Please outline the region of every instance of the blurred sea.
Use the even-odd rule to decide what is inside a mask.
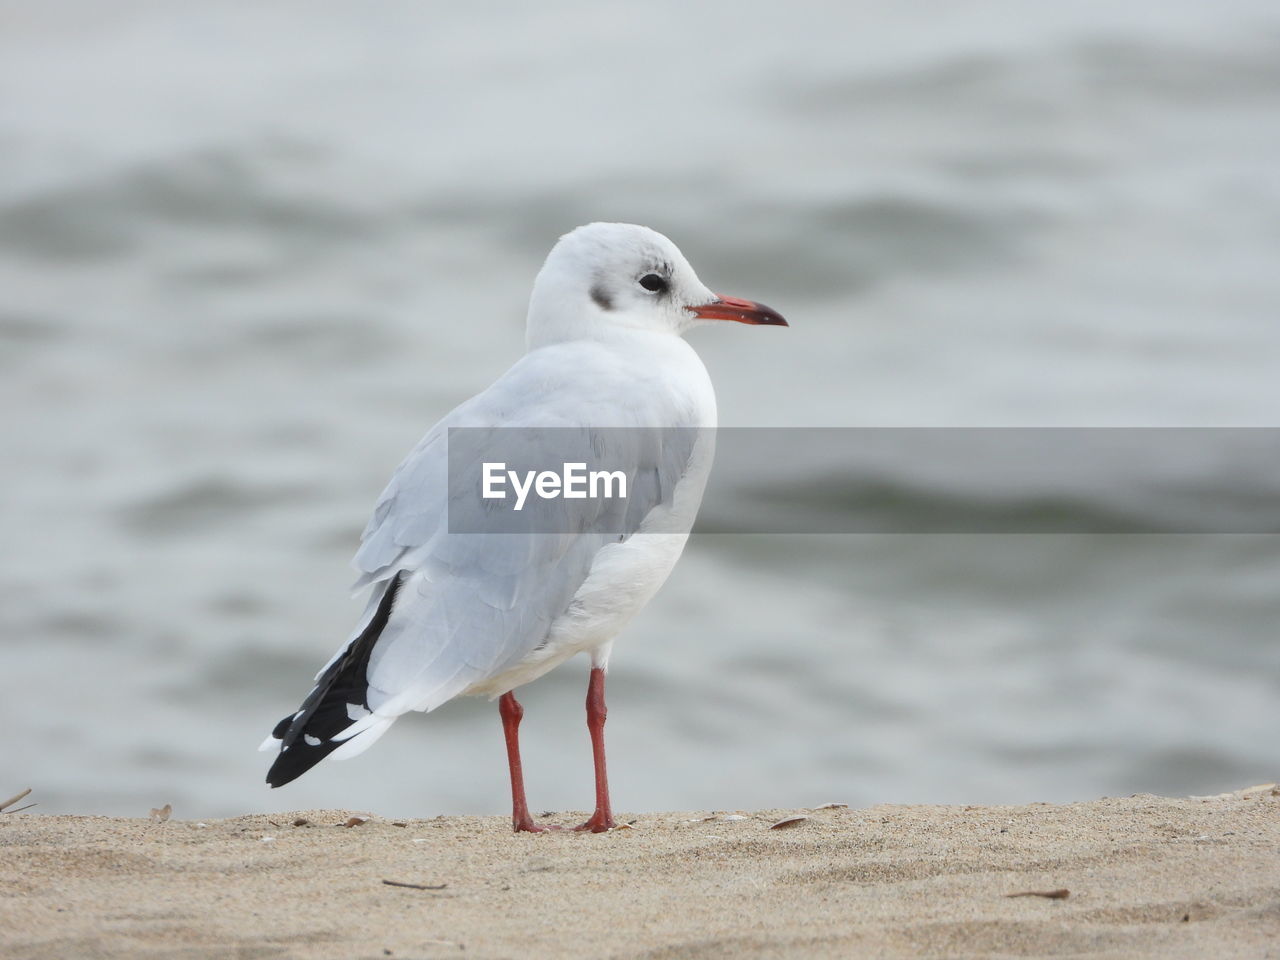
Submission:
[[[582,221],[641,221],[672,236],[712,288],[773,304],[793,322],[790,330],[706,329],[692,336],[717,385],[722,424],[741,426],[1280,426],[1280,9],[1272,2],[968,2],[600,5],[554,0],[534,5],[92,2],[60,0],[0,11],[0,731],[0,795],[32,785],[38,811],[141,815],[168,801],[182,818],[325,806],[413,816],[507,810],[506,771],[496,707],[470,700],[404,719],[372,751],[269,793],[256,743],[297,700],[358,617],[346,562],[387,475],[434,419],[496,378],[522,351],[525,302],[534,273],[557,236]],[[1280,538],[1242,535],[703,535],[694,538],[669,584],[616,645],[610,681],[610,759],[616,805],[625,810],[928,802],[1054,801],[1139,792],[1207,794],[1280,777]],[[523,689],[527,779],[537,809],[582,809],[592,799],[583,660]],[[719,529],[769,493],[756,482],[714,504]],[[819,507],[831,484],[777,492],[772,511]],[[944,472],[911,502],[954,503]]]

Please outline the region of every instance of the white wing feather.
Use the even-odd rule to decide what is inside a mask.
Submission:
[[[635,533],[655,509],[670,508],[693,455],[693,432],[655,427],[694,428],[707,411],[696,390],[687,396],[672,392],[672,378],[647,373],[614,352],[587,341],[548,346],[529,353],[490,388],[454,410],[430,431],[398,468],[376,506],[354,562],[361,575],[356,584],[383,586],[398,573],[403,577],[389,621],[373,648],[368,667],[368,704],[372,712],[334,738],[342,741],[366,733],[335,752],[334,757],[354,754],[374,741],[395,717],[410,710],[429,710],[511,667],[536,650],[584,583],[601,548]],[[600,461],[628,473],[629,487],[622,517],[604,514],[598,500],[527,498],[523,511],[531,529],[555,529],[554,533],[449,533],[449,520],[470,530],[485,523],[480,498],[449,500],[448,430],[452,427],[495,428],[577,428],[580,442],[606,455]],[[484,457],[483,441],[468,456]],[[502,459],[510,459],[508,434]],[[629,427],[624,431],[594,428]]]

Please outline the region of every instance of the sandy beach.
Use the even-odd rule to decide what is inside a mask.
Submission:
[[[923,956],[1280,957],[1280,789],[1265,784],[1212,798],[1169,799],[1146,795],[1074,804],[1007,807],[892,806],[625,815],[626,827],[604,834],[512,835],[504,818],[447,817],[396,822],[352,811],[319,810],[211,821],[140,819],[0,814],[0,953],[7,958],[141,957],[157,956],[262,958]],[[550,822],[575,823],[571,814],[556,814]]]

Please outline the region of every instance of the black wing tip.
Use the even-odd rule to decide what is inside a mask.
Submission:
[[[301,772],[291,774],[277,773],[273,768],[269,773],[265,781],[270,788],[274,789],[282,787],[292,782],[300,776]]]
[[[324,741],[314,746],[299,741],[280,751],[267,774],[265,781],[272,789],[277,788],[292,782],[323,760],[341,745],[341,741]]]
[[[301,726],[295,723],[300,717],[300,713],[286,716],[273,728],[272,737],[280,742],[280,747],[264,781],[272,788],[278,788],[292,782],[318,763],[339,746],[340,742],[322,741],[317,744],[308,743],[304,738]]]
[[[368,626],[326,670],[298,711],[283,718],[272,731],[272,736],[281,742],[280,750],[266,777],[266,783],[275,788],[288,784],[312,768],[340,746],[343,741],[333,739],[352,724],[349,706],[358,706],[367,710],[367,668],[372,649],[388,622],[402,579],[403,573],[397,573],[389,583]]]

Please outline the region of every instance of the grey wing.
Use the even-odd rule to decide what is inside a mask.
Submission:
[[[334,739],[345,739],[384,726],[407,710],[429,710],[517,663],[539,647],[584,582],[601,547],[635,535],[658,508],[669,507],[693,457],[699,431],[692,428],[487,427],[448,431],[474,421],[461,409],[429,434],[397,471],[378,504],[355,561],[364,581],[382,586],[399,575],[394,605],[368,659],[366,708],[371,712]],[[542,499],[530,495],[519,513],[495,509],[493,501],[481,498],[479,482],[458,483],[458,476],[478,478],[481,461],[501,460],[514,468],[560,461],[598,463],[623,472],[628,482],[626,498]],[[375,589],[365,624],[371,619],[383,589]]]

